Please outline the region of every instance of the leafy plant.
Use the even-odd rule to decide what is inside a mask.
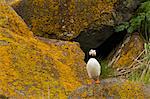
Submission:
[[[128,33],[132,33],[136,31],[139,32],[142,37],[147,41],[149,42],[147,43],[145,43],[143,52],[140,53],[142,53],[140,59],[136,60],[135,59],[136,63],[133,67],[136,69],[128,76],[130,80],[143,82],[146,83],[150,83],[150,42],[149,44],[150,38],[150,1],[148,0],[144,0],[145,2],[141,4],[139,8],[137,10],[135,15],[127,22],[125,22],[121,24],[115,28],[116,32],[118,32],[122,31],[127,30]]]
[[[127,30],[128,33],[131,33],[137,31],[144,37],[146,41],[149,41],[150,31],[150,27],[149,29],[150,25],[150,1],[145,1],[147,2],[142,3],[136,12],[138,12],[128,21],[130,22],[125,22],[121,24],[120,25],[115,27],[116,32],[121,32],[119,31]]]

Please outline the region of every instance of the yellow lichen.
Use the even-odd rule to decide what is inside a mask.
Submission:
[[[128,98],[132,99],[136,99],[134,98],[139,99],[144,99],[144,94],[142,88],[142,84],[141,84],[134,82],[126,81],[122,84],[120,84],[116,85],[118,84],[113,85],[110,91],[110,93],[113,93],[117,95],[117,93],[120,98],[121,99],[130,99]]]
[[[84,82],[86,81],[86,72],[83,71],[85,65],[83,59],[84,56],[81,50],[76,43],[72,42],[59,41],[49,40],[40,40],[34,37],[25,24],[21,18],[17,15],[13,9],[6,4],[0,4],[0,15],[1,13],[0,20],[0,34],[0,69],[0,94],[3,94],[9,97],[15,97],[19,99],[22,98],[31,98],[35,99],[40,97],[45,98],[49,97],[50,98],[66,98],[69,93]],[[82,74],[79,73],[82,72]]]
[[[22,0],[5,0],[9,5],[14,6],[18,5],[21,1]]]
[[[131,65],[135,58],[136,59],[142,51],[143,49],[143,43],[144,45],[143,41],[139,35],[134,35],[132,36],[131,36],[130,40],[127,42],[129,43],[127,43],[123,46],[121,51],[119,55],[120,56],[119,59],[112,65],[116,68],[117,67],[127,67]]]
[[[75,37],[85,28],[89,27],[90,25],[91,24],[96,21],[100,24],[104,24],[102,23],[106,21],[101,21],[110,19],[110,18],[113,8],[114,3],[118,0],[111,0],[111,2],[110,2],[103,0],[93,0],[95,1],[89,0],[82,0],[74,1],[76,0],[64,1],[44,0],[29,0],[27,1],[23,1],[25,2],[19,4],[15,7],[14,7],[17,12],[24,18],[27,23],[31,28],[32,31],[37,35],[54,38],[52,37],[54,36],[62,39],[69,40]],[[102,15],[107,13],[109,16],[102,17]]]

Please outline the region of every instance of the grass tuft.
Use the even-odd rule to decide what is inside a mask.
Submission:
[[[104,60],[105,61],[101,61],[101,76],[100,76],[102,79],[112,77],[114,76],[114,70],[110,67],[108,66],[108,62]]]
[[[144,48],[144,52],[142,58],[137,60],[137,62],[136,67],[140,67],[139,68],[131,73],[129,77],[129,80],[142,82],[143,83],[150,84],[150,43],[145,43]]]

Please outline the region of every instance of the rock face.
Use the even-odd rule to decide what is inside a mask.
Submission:
[[[93,22],[93,24],[88,27],[85,31],[81,32],[77,38],[75,40],[79,42],[81,45],[81,47],[85,53],[89,53],[87,52],[92,48],[99,50],[100,47],[100,52],[104,53],[108,53],[105,51],[107,50],[101,51],[101,45],[102,47],[105,43],[107,47],[108,46],[112,47],[116,44],[113,44],[113,42],[109,42],[112,44],[106,44],[106,42],[110,39],[114,37],[113,35],[115,35],[114,26],[126,21],[128,21],[132,16],[135,11],[142,0],[116,0],[116,3],[115,3],[112,11],[108,14],[109,13],[102,14],[100,18],[98,19],[102,21],[96,22],[98,21]],[[104,56],[100,54],[99,57],[103,57]],[[107,19],[103,20],[103,18],[104,17]],[[114,41],[116,41],[116,38],[114,38]],[[121,38],[123,37],[120,37],[117,39]],[[116,47],[112,48],[113,49]]]
[[[119,24],[123,22],[127,21],[132,17],[135,12],[135,11],[140,4],[143,0],[117,0],[117,2],[114,8],[115,12],[113,13],[115,24]]]
[[[95,30],[93,29],[81,32],[79,35],[75,40],[76,41],[80,43],[82,49],[87,53],[91,48],[95,48],[95,49],[99,47],[103,43],[114,33],[114,30],[112,26],[102,26],[102,25],[98,28],[100,29],[95,29]]]
[[[13,7],[17,12],[25,21],[31,29],[36,35],[42,36],[50,38],[54,38],[66,40],[70,40],[72,39],[80,43],[82,50],[86,53],[92,48],[96,48],[101,46],[113,33],[114,35],[114,31],[113,27],[119,24],[130,19],[135,10],[138,6],[140,4],[141,0],[99,0],[94,1],[88,0],[75,0],[69,0],[71,1],[63,0],[59,1],[47,0],[21,0],[23,1],[18,0],[21,2],[16,4],[14,3],[11,4]],[[7,0],[9,1],[13,1],[15,2],[16,0]]]
[[[130,98],[137,99],[149,99],[150,97],[150,90],[149,92],[150,86],[146,85],[143,85],[139,83],[131,82],[126,80],[113,78],[109,78],[109,79],[104,80],[103,79],[99,85],[84,85],[80,87],[71,93],[68,98],[71,99],[132,99]]]
[[[22,0],[5,0],[9,5],[14,6],[19,4]]]
[[[57,38],[61,39],[68,40],[72,39],[79,35],[79,34],[83,29],[88,27],[92,24],[98,23],[102,24],[104,21],[102,23],[102,20],[104,20],[108,19],[111,15],[112,9],[113,9],[113,5],[116,1],[117,0],[108,1],[102,0],[104,1],[96,0],[95,1],[89,0],[69,0],[71,1],[63,0],[59,1],[49,0],[22,0],[19,5],[13,6],[14,8],[17,12],[25,21],[31,29],[36,35],[38,35],[51,38]],[[108,14],[109,16],[107,17],[103,16],[103,14]]]
[[[32,33],[24,22],[16,13],[11,7],[4,3],[0,3],[0,69],[0,96],[4,95],[11,98],[23,99],[26,98],[50,98],[55,99],[60,98],[66,98],[69,93],[76,88],[80,86],[86,82],[87,75],[84,68],[85,64],[83,60],[84,56],[83,52],[82,52],[77,43],[64,41],[52,40],[34,37]]]
[[[144,43],[143,39],[139,36],[139,33],[133,33],[133,35],[131,35],[125,39],[123,43],[120,47],[116,52],[116,53],[112,59],[111,63],[110,64],[114,67],[112,68],[117,68],[130,67],[130,66],[133,62],[134,60],[138,58],[138,57],[142,51],[144,47]]]

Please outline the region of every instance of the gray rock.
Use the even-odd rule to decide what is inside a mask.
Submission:
[[[150,95],[150,90],[149,92],[150,87],[149,85],[145,85],[140,83],[137,83],[125,80],[126,79],[114,78],[110,78],[108,79],[102,80],[100,84],[94,84],[88,85],[84,85],[78,88],[69,95],[68,99],[98,99],[120,99],[125,98],[127,99],[132,98],[136,99],[136,97],[143,99],[148,99],[150,98],[149,93]]]

